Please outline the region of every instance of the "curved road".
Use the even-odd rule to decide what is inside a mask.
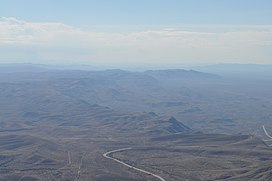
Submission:
[[[262,127],[264,132],[268,138],[272,139],[272,135],[271,137],[266,130],[264,124]]]
[[[268,135],[267,129],[266,131],[264,124],[262,127],[265,134],[269,139],[267,140],[262,140],[266,142],[271,142],[272,141],[272,137],[269,133]],[[269,145],[267,146],[272,147],[272,144],[269,144],[271,145]]]
[[[166,181],[165,179],[160,176],[147,171],[133,166],[123,162],[115,158],[109,156],[109,154],[110,154],[123,151],[132,149],[130,146],[129,148],[125,148],[113,150],[105,153],[104,152],[103,157],[113,160],[116,162],[117,162],[125,166],[138,171],[146,174],[151,175],[154,177],[155,177],[161,181]]]

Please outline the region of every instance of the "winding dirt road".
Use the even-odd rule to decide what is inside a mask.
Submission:
[[[271,137],[266,130],[264,124],[262,127],[264,132],[268,138],[272,139],[272,135]]]
[[[129,148],[125,148],[113,150],[105,153],[104,152],[103,157],[104,157],[108,159],[114,160],[114,161],[127,167],[135,170],[146,174],[151,175],[156,178],[160,180],[161,181],[166,181],[165,179],[160,176],[155,174],[139,168],[133,166],[123,162],[122,161],[117,159],[110,156],[109,155],[113,153],[119,152],[127,150],[131,150],[132,149],[130,146]]]

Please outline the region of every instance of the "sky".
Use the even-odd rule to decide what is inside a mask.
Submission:
[[[258,64],[272,64],[272,0],[266,0],[136,0],[49,0],[38,1],[34,0],[0,0],[0,63],[28,63],[51,64],[202,64],[235,63]]]

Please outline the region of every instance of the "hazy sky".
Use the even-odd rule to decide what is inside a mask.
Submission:
[[[0,0],[0,63],[24,62],[57,64],[66,63],[73,64],[77,63],[84,64],[113,64],[117,63],[134,64],[194,64],[217,63],[272,63],[272,0],[266,0],[72,0]]]

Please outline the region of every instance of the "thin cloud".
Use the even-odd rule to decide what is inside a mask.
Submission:
[[[24,61],[29,61],[34,60],[44,63],[57,60],[63,60],[59,63],[71,62],[76,63],[91,63],[95,62],[110,63],[135,63],[139,62],[144,63],[225,63],[233,62],[244,63],[271,63],[272,41],[272,25],[234,25],[189,25],[177,27],[163,28],[155,30],[151,28],[146,30],[126,32],[120,31],[111,32],[95,31],[85,31],[78,28],[57,22],[42,23],[21,21],[15,18],[8,18],[4,17],[0,19],[0,62],[13,60]]]

